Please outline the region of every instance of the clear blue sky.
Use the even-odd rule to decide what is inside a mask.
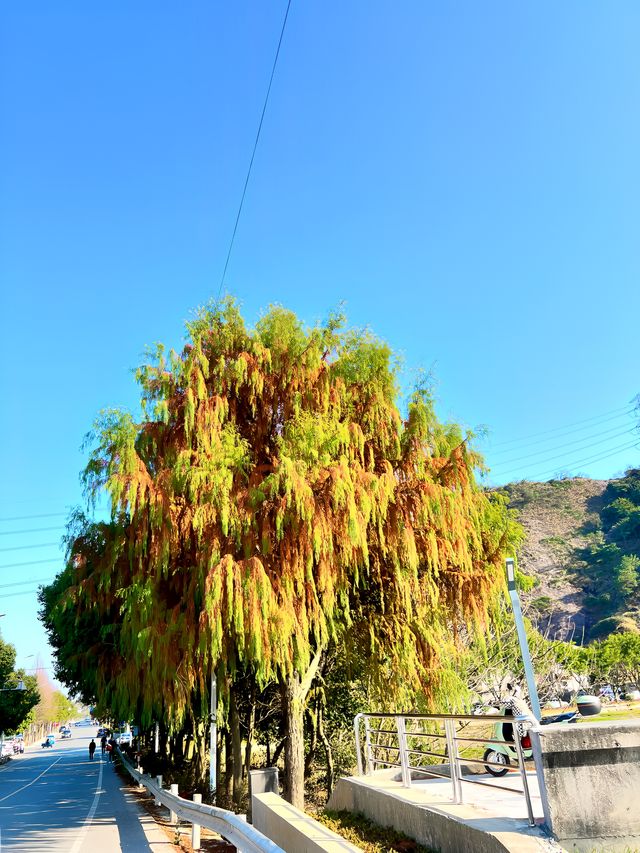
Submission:
[[[528,476],[546,479],[559,470],[606,478],[640,462],[625,407],[639,390],[640,246],[640,4],[634,2],[460,3],[293,1],[274,84],[227,278],[251,322],[269,302],[282,302],[311,322],[344,300],[352,324],[368,325],[404,354],[408,368],[434,369],[441,415],[488,427],[491,438],[483,443],[496,482]],[[178,346],[188,312],[217,293],[286,4],[279,2],[116,2],[97,4],[36,2],[3,4],[0,26],[0,244],[2,379],[0,541],[0,627],[26,664],[45,649],[34,597],[12,583],[52,576],[60,560],[59,541],[66,509],[80,500],[81,441],[100,407],[137,404],[132,374],[145,345],[160,340]]]

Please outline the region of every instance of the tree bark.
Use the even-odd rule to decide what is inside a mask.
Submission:
[[[249,777],[249,771],[251,767],[252,751],[252,742],[254,734],[256,715],[256,707],[255,684],[252,684],[250,696],[250,708],[247,726],[247,738],[245,752],[245,773],[247,780]]]
[[[242,774],[243,768],[242,759],[241,740],[239,720],[235,692],[232,688],[230,692],[230,722],[232,746],[232,757],[233,801],[235,806],[239,806],[242,798]]]
[[[302,679],[297,671],[293,671],[282,686],[283,707],[286,724],[284,788],[285,797],[295,808],[304,809],[304,715],[306,698],[318,669],[322,655],[322,650],[318,650]]]
[[[317,747],[318,737],[318,713],[317,700],[314,704],[317,706],[312,710],[308,708],[307,713],[307,717],[311,726],[311,733],[309,749],[305,758],[305,778],[308,778],[311,771],[313,761]]]
[[[331,797],[334,781],[334,764],[331,746],[324,728],[323,711],[321,705],[318,709],[318,731],[319,737],[324,747],[327,766],[327,798]]]

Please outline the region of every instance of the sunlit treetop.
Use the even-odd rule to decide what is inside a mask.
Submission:
[[[348,329],[343,316],[334,313],[326,323],[307,328],[291,311],[272,306],[251,329],[246,326],[232,298],[203,308],[187,326],[188,341],[180,354],[160,347],[136,373],[142,396],[143,420],[137,424],[129,414],[108,410],[96,426],[85,482],[92,496],[106,488],[122,533],[103,551],[100,569],[81,577],[81,586],[98,584],[120,600],[122,641],[130,647],[133,661],[143,659],[156,683],[170,684],[179,708],[210,666],[251,668],[260,682],[308,667],[311,656],[357,620],[368,619],[372,660],[384,658],[427,688],[436,668],[438,642],[458,619],[481,620],[499,579],[503,551],[518,534],[504,506],[489,499],[475,484],[474,469],[482,463],[458,425],[439,422],[429,392],[419,388],[402,414],[399,407],[399,363],[389,347],[369,332]],[[133,667],[122,681],[137,690],[138,670]]]

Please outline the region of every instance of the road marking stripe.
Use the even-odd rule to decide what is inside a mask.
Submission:
[[[97,786],[93,801],[88,814],[81,829],[80,833],[69,853],[78,853],[90,826],[98,805],[100,795],[103,793],[102,788],[102,779],[104,762],[100,760],[100,767]]]
[[[54,766],[60,761],[62,760],[62,756],[50,764],[36,777],[28,783],[17,789],[11,793],[0,798],[0,802],[2,802],[18,793],[33,784],[39,779]]]

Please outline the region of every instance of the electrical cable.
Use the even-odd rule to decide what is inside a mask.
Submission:
[[[523,447],[515,447],[499,450],[495,454],[492,448],[487,448],[486,453],[499,456],[522,450],[527,447],[531,447],[546,443],[570,435],[581,432],[594,426],[598,426],[627,416],[631,412],[624,412],[613,417],[604,419],[596,424],[584,426],[556,435],[531,442]],[[622,424],[611,428],[613,430],[621,428]],[[585,440],[589,437],[585,436]]]
[[[4,552],[20,550],[26,550],[35,548],[50,547],[59,546],[60,542],[33,544],[29,545],[8,547],[6,548],[0,548],[0,553]]]
[[[69,514],[66,512],[58,512],[56,513],[51,513],[30,515],[24,516],[10,517],[0,518],[0,523],[30,520],[43,518],[60,517],[66,516]]]
[[[545,455],[556,450],[560,450],[578,444],[597,436],[591,436],[580,439],[540,451],[533,452],[520,457],[509,459],[497,464],[495,467],[500,468],[516,462],[529,459],[536,456]],[[610,441],[614,439],[634,432],[635,427],[629,428],[611,435],[609,434],[620,427],[616,427],[599,434],[600,435],[608,434],[608,437],[576,449],[568,451],[568,455],[588,449]],[[550,461],[557,457],[547,457]],[[545,459],[539,464],[545,464]]]
[[[584,459],[571,463],[572,467],[576,467],[584,464],[597,461],[611,457],[624,450],[639,447],[639,441],[637,440],[629,444],[622,445],[610,451],[606,451],[604,455],[600,454],[596,454],[596,456]],[[522,469],[517,468],[510,471],[504,472],[498,475],[501,479],[502,478]],[[550,470],[537,475],[535,476],[542,477],[549,473],[554,473],[556,469],[548,469]],[[545,460],[542,464],[551,460]],[[525,465],[525,471],[527,470]]]
[[[250,177],[255,156],[264,119],[271,89],[279,56],[287,21],[292,0],[288,0],[287,6],[282,26],[264,103],[249,165],[236,218],[228,251],[222,275],[218,292],[218,300],[224,285],[227,270],[232,251],[239,222]]]
[[[528,435],[501,442],[494,445],[495,448],[523,441],[527,441],[531,438],[536,438],[542,435],[547,435],[551,433],[566,429],[606,417],[615,413],[625,414],[633,412],[637,410],[637,406],[626,404],[625,406],[585,419]]]
[[[24,530],[8,531],[4,531],[0,532],[0,536],[23,535],[28,535],[36,533],[58,531],[62,529],[58,526],[54,527],[42,528],[36,529]]]
[[[42,578],[25,581],[15,582],[4,584],[0,584],[0,589],[11,587],[27,585],[37,583],[43,583],[48,582],[52,580],[52,578],[48,577],[46,578]]]
[[[17,592],[11,593],[4,593],[0,594],[0,598],[13,597],[23,595],[30,595],[38,593],[39,589],[40,588],[36,588],[36,589]]]
[[[0,570],[7,569],[23,567],[29,567],[37,565],[47,564],[51,564],[53,561],[50,559],[44,559],[42,560],[25,562],[10,564],[6,564],[0,565]]]

